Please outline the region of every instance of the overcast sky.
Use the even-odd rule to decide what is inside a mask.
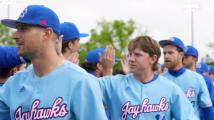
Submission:
[[[207,54],[214,55],[210,49],[206,45],[207,43],[214,42],[214,0],[13,0],[16,2],[10,5],[10,18],[16,19],[25,7],[30,4],[42,4],[47,6],[53,9],[57,13],[59,17],[61,22],[68,21],[76,23],[78,27],[81,32],[89,32],[90,29],[96,26],[96,22],[103,19],[110,20],[118,19],[127,20],[131,18],[137,23],[138,28],[142,31],[146,28],[151,36],[158,40],[168,38],[172,36],[176,36],[182,39],[186,45],[191,44],[190,19],[190,12],[184,8],[186,5],[195,4],[199,5],[199,9],[194,11],[194,30],[195,46],[199,51],[201,57]],[[0,18],[7,18],[7,5],[3,4],[0,0]]]

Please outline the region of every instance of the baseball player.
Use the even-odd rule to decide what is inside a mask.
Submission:
[[[61,34],[63,35],[62,48],[62,52],[64,57],[72,62],[77,64],[79,63],[79,59],[78,56],[79,58],[78,52],[77,54],[79,48],[79,44],[80,38],[86,37],[89,36],[87,33],[80,33],[78,29],[74,23],[69,22],[65,22],[60,25],[61,29]]]
[[[164,77],[158,75],[154,73],[159,58],[161,54],[160,48],[157,42],[151,38],[147,36],[140,36],[131,41],[128,46],[129,54],[129,74],[125,75],[108,76],[99,78],[100,87],[103,95],[103,99],[104,103],[107,107],[110,112],[111,118],[113,120],[130,120],[134,119],[139,120],[168,120],[172,119],[181,120],[195,120],[193,108],[188,100],[185,96],[181,89],[175,84]],[[104,64],[105,60],[109,60],[114,56],[110,53],[104,54],[103,60],[101,64]],[[112,68],[114,59],[111,64],[105,65],[104,69],[108,69]],[[105,71],[111,71],[110,69]]]
[[[196,66],[198,59],[198,52],[196,48],[192,46],[186,46],[185,50],[184,54],[185,53],[183,61],[183,65],[187,68],[193,71],[196,71]],[[205,74],[200,74],[202,75],[204,79],[209,92],[212,103],[214,106],[214,86],[213,86],[211,78],[208,78],[210,77],[203,75]],[[200,114],[200,120],[205,120],[204,117],[204,109],[201,109]]]
[[[197,72],[206,76],[208,76],[209,75],[208,66],[205,62],[201,62],[196,65],[196,70]]]
[[[99,62],[99,58],[104,54],[105,50],[105,48],[98,48],[94,49],[88,52],[85,58],[85,61],[83,65],[82,66],[87,72],[97,77],[101,77],[103,76],[102,71],[102,66]]]
[[[103,67],[100,62],[105,52],[108,52],[114,49],[113,48],[111,45],[109,45],[105,48],[96,48],[88,52],[85,58],[85,62],[84,63],[82,66],[87,72],[97,77],[100,77],[104,76],[103,69]],[[115,62],[117,62],[120,60],[117,58],[115,58]]]
[[[171,37],[170,39],[164,40],[159,41],[159,43],[163,49],[164,57],[164,63],[168,70],[167,72],[163,73],[164,76],[178,85],[183,91],[186,95],[186,96],[190,101],[195,110],[195,115],[197,115],[199,119],[199,106],[201,108],[206,108],[206,110],[208,110],[212,108],[212,104],[208,90],[202,76],[195,72],[187,69],[183,67],[182,61],[184,54],[184,52],[185,48],[183,43],[179,38],[175,37]],[[208,118],[210,117],[211,119],[212,114],[207,114],[206,117]]]
[[[79,120],[85,120],[89,119],[96,120],[107,120],[102,102],[99,84],[92,79],[97,79],[90,75],[85,71],[76,65],[65,60],[64,57],[59,54],[56,47],[59,42],[60,28],[59,20],[56,14],[50,9],[44,6],[38,5],[31,5],[25,8],[17,20],[13,20],[5,19],[0,22],[5,25],[17,29],[13,36],[18,46],[18,54],[31,60],[32,65],[28,67],[25,71],[17,73],[6,82],[0,89],[0,120],[5,120],[6,115],[10,114],[11,119],[16,120],[36,120],[47,119],[68,120],[72,119]]]

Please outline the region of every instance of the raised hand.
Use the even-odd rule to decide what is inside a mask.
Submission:
[[[76,51],[75,53],[72,53],[67,59],[73,63],[78,65],[79,63],[79,55]]]
[[[115,61],[115,49],[111,46],[113,45],[108,45],[105,49],[104,55],[102,57],[100,54],[99,61],[102,66],[103,70],[103,76],[110,75],[114,74],[113,73],[113,69]]]
[[[128,58],[128,54],[124,53],[125,54],[122,54],[121,60],[121,64],[123,72],[126,74],[130,73],[129,72]]]

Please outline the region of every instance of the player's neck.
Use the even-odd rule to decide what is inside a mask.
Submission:
[[[67,51],[63,53],[64,58],[67,59],[71,56],[72,53],[69,51]]]
[[[151,70],[144,70],[142,73],[138,74],[134,74],[135,79],[136,79],[142,82],[143,83],[147,83],[152,80],[154,76],[154,72]]]
[[[183,67],[184,67],[182,63],[183,62],[178,63],[174,68],[168,70],[171,70],[176,71],[182,68]]]
[[[63,56],[60,56],[54,51],[50,52],[43,52],[43,54],[42,54],[38,57],[32,60],[32,63],[34,67],[34,71],[36,75],[40,77],[44,76],[57,68],[63,64],[65,60]]]

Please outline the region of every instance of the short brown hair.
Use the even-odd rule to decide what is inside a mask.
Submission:
[[[156,40],[155,40],[152,38],[148,36],[140,36],[136,38],[129,43],[128,48],[129,51],[133,51],[137,48],[149,54],[150,56],[157,55],[157,61],[153,64],[152,69],[153,71],[157,70],[158,65],[158,61],[161,55],[161,52],[160,47]]]
[[[66,52],[66,48],[67,49],[70,42],[74,43],[76,40],[79,40],[79,38],[74,38],[76,39],[72,39],[68,41],[62,41],[62,51],[60,52],[65,53]]]

